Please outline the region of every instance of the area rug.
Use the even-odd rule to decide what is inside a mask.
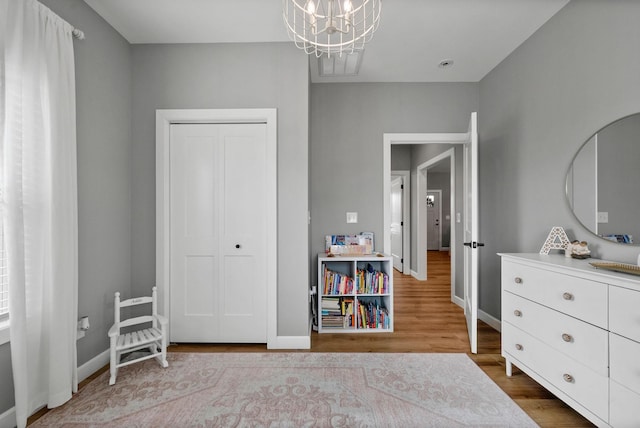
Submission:
[[[465,354],[323,353],[168,353],[169,367],[163,370],[153,359],[121,368],[114,386],[108,386],[108,373],[104,373],[86,386],[65,405],[50,411],[34,423],[33,427],[400,427],[536,427],[535,423]]]

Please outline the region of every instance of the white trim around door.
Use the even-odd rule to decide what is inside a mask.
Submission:
[[[265,213],[260,213],[266,217],[267,229],[267,266],[265,274],[267,283],[267,349],[278,348],[277,327],[277,113],[276,109],[166,109],[156,111],[156,285],[159,291],[159,299],[165,315],[170,315],[170,247],[169,243],[170,231],[169,169],[170,125],[180,123],[266,123],[266,137],[267,181],[266,185],[267,199]]]

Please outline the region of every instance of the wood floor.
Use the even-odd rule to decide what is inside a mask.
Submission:
[[[500,354],[500,333],[481,321],[478,327],[478,355],[470,354],[465,320],[462,308],[452,303],[450,296],[450,268],[448,252],[428,252],[428,281],[418,281],[409,276],[394,272],[394,333],[345,334],[320,334],[313,332],[311,338],[311,350],[298,352],[362,352],[467,353],[485,373],[517,403],[540,427],[593,427],[593,425],[527,376],[514,367],[514,375],[509,378],[505,375],[504,361]],[[266,352],[266,345],[179,344],[170,346],[169,352]],[[38,414],[30,418],[30,422],[42,415]],[[80,386],[91,380],[93,376]]]

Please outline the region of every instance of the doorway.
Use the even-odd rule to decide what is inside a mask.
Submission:
[[[405,260],[411,260],[410,274],[418,280],[427,280],[427,216],[426,203],[416,203],[420,194],[421,201],[425,201],[427,190],[427,173],[429,168],[440,162],[448,162],[450,166],[450,185],[451,189],[449,200],[451,216],[451,230],[449,235],[451,263],[451,283],[450,300],[463,307],[463,300],[456,296],[456,265],[461,266],[462,262],[462,250],[456,247],[456,226],[454,214],[461,208],[456,208],[456,174],[460,175],[462,171],[456,172],[456,164],[455,147],[465,143],[466,134],[460,133],[448,133],[446,134],[384,134],[383,143],[383,193],[385,200],[389,200],[391,181],[391,149],[392,145],[444,145],[448,147],[444,151],[423,163],[411,172],[411,177],[415,184],[411,197],[412,202],[416,207],[412,208],[411,217],[416,216],[406,221],[412,226],[411,238],[416,242],[409,247],[409,252],[404,254]],[[388,253],[390,249],[390,207],[388,203],[383,205],[384,236],[384,252]]]

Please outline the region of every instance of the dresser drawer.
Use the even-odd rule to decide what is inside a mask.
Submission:
[[[603,376],[608,376],[608,332],[600,328],[510,293],[506,291],[503,295],[502,308],[502,319],[537,338],[548,345],[587,366]]]
[[[610,286],[609,297],[609,327],[610,331],[634,340],[640,342],[640,291],[632,290],[614,286]]]
[[[508,356],[517,367],[519,362],[528,367],[604,421],[608,420],[609,403],[608,398],[609,378],[597,373],[569,357],[550,347],[544,343],[507,322],[502,323],[502,341],[503,355]]]
[[[610,378],[623,385],[637,393],[640,394],[640,343],[628,339],[611,333],[609,338],[610,346]]]
[[[608,328],[608,297],[607,284],[527,266],[503,259],[502,268],[502,283],[503,289],[512,293],[526,298],[603,328]]]
[[[632,391],[612,380],[610,383],[610,414],[609,425],[615,428],[636,428],[640,427],[640,395]]]

